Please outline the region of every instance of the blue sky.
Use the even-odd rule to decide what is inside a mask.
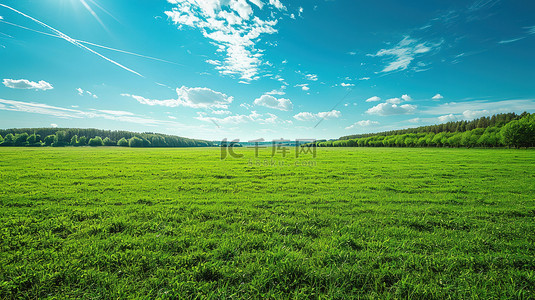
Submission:
[[[504,112],[535,112],[535,2],[522,0],[429,1],[255,0],[40,0],[0,0],[0,111],[0,127],[72,127],[128,130],[142,132],[157,132],[211,140],[239,138],[243,141],[254,139],[337,138],[344,135],[383,131],[467,119]]]

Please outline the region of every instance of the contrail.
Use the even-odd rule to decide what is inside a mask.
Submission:
[[[82,4],[90,13],[100,24],[109,34],[109,30],[108,29],[97,14],[94,11],[86,2],[85,0],[80,0],[80,1]]]
[[[353,92],[353,89],[350,89],[347,94],[336,103],[330,111],[332,111],[336,109],[340,104],[343,101]],[[326,117],[325,115],[324,117],[319,120],[319,122],[312,128],[317,128],[324,120]]]
[[[85,44],[105,49],[121,53],[127,54],[144,58],[157,61],[163,62],[171,64],[183,66],[184,65],[173,62],[153,57],[135,53],[102,45],[82,40],[74,39],[73,40],[81,44]],[[13,23],[2,20],[0,20],[0,23],[4,23],[13,26],[30,31],[44,35],[57,38],[64,39],[61,36],[48,33],[33,29]]]
[[[15,12],[49,29],[55,33],[61,38],[65,40],[74,45],[84,49],[106,60],[111,63],[112,63],[121,68],[139,76],[145,78],[144,76],[137,72],[117,62],[116,62],[109,58],[91,49],[74,39],[65,34],[58,30],[38,20],[15,9],[9,6],[0,3],[0,6],[6,8]]]

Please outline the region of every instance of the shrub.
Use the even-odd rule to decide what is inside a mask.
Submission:
[[[54,143],[55,137],[55,135],[50,135],[46,137],[45,136],[44,143],[46,146],[50,146]]]
[[[137,137],[131,137],[133,138],[129,139],[129,147],[143,147],[144,145],[144,144],[143,140]]]
[[[103,140],[103,144],[106,146],[116,146],[116,142],[112,141],[109,137],[107,137]]]
[[[517,148],[522,147],[530,147],[535,146],[535,115],[529,115],[517,120],[511,121],[502,128],[501,132],[504,144],[508,146],[512,146]]]
[[[79,138],[78,144],[79,146],[83,146],[87,145],[87,138],[84,136],[83,136]]]
[[[2,146],[12,146],[14,143],[14,138],[13,134],[7,134],[4,138],[3,143],[2,141]]]
[[[28,144],[27,141],[27,140],[29,136],[27,133],[20,133],[22,134],[18,134],[15,136],[14,145],[17,146],[25,146]]]
[[[40,137],[40,135],[33,133],[35,134],[30,135],[27,140],[28,146],[41,146]]]
[[[103,141],[101,137],[97,136],[95,138],[91,138],[88,145],[93,147],[102,146],[103,146]]]
[[[117,143],[118,146],[123,147],[128,147],[129,145],[129,144],[128,140],[123,137],[123,138],[120,139]]]

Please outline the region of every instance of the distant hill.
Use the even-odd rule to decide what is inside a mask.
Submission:
[[[94,146],[114,146],[147,147],[210,147],[214,146],[212,142],[203,140],[192,139],[176,136],[149,132],[141,133],[126,131],[117,131],[93,129],[65,128],[22,128],[18,129],[0,129],[0,146],[83,146],[87,145]]]

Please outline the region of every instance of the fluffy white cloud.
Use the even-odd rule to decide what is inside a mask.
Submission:
[[[351,87],[355,86],[355,84],[347,83],[341,83],[340,85],[343,87]]]
[[[58,128],[58,125],[54,123],[53,123],[49,125],[53,128]]]
[[[266,107],[283,111],[289,111],[293,109],[293,105],[291,101],[288,99],[283,99],[285,98],[278,99],[270,95],[265,94],[267,95],[264,95],[259,98],[255,99],[254,103],[255,105],[262,106]]]
[[[249,0],[250,2],[254,4],[261,9],[264,7],[264,3],[260,0]]]
[[[323,119],[329,119],[338,118],[341,116],[341,112],[336,110],[331,110],[333,111],[325,112],[314,113],[306,112],[301,112],[293,116],[296,120],[303,121],[309,121]]]
[[[3,79],[3,83],[6,87],[14,89],[28,89],[45,90],[49,90],[53,89],[53,86],[49,83],[45,81],[42,80],[38,82],[35,82],[24,79],[17,80],[11,79]]]
[[[256,48],[256,44],[262,35],[267,35],[277,33],[275,27],[278,21],[275,15],[276,10],[272,11],[271,20],[263,20],[254,15],[253,7],[245,0],[167,0],[174,5],[173,10],[164,12],[180,29],[184,26],[199,29],[206,38],[217,47],[217,52],[226,56],[221,60],[206,60],[224,75],[238,75],[240,79],[249,81],[258,79],[259,67],[262,63],[262,51]],[[279,10],[286,9],[279,0],[271,0],[269,4]],[[250,2],[260,9],[264,8],[264,3],[260,0],[251,0]]]
[[[367,127],[372,125],[376,125],[380,123],[379,122],[368,120],[363,120],[355,123],[350,126],[349,126],[344,129],[349,130],[358,127]]]
[[[369,109],[368,109],[366,113],[370,114],[375,115],[387,116],[392,115],[409,114],[414,112],[417,108],[417,106],[408,104],[401,105],[389,103],[381,103]]]
[[[182,106],[196,108],[215,108],[228,109],[228,105],[233,102],[233,97],[230,97],[222,93],[214,91],[208,88],[203,88],[199,87],[193,88],[183,87],[176,89],[178,97],[177,99],[163,100],[152,100],[139,96],[127,94],[121,94],[124,96],[133,98],[140,103],[153,106],[158,106],[175,107]]]
[[[464,118],[469,119],[474,119],[489,115],[490,115],[490,112],[487,110],[479,110],[475,111],[471,110],[467,110],[463,112],[463,114]]]
[[[458,117],[452,114],[448,114],[450,115],[439,116],[438,118],[439,122],[444,123],[445,123],[453,121],[457,121],[458,119]]]
[[[388,99],[387,98],[386,103],[393,104],[399,104],[403,101],[399,98],[390,98],[392,99]]]
[[[405,94],[404,96],[403,94],[401,98],[405,101],[412,101],[412,99],[409,95]]]
[[[434,100],[439,100],[444,98],[441,94],[437,94],[431,98]]]
[[[298,84],[294,86],[296,87],[300,87],[303,91],[307,91],[311,89],[309,88],[308,84]]]
[[[286,10],[286,7],[282,4],[280,0],[269,0],[269,3],[277,8],[277,9],[282,10]]]
[[[287,94],[283,91],[286,89],[286,86],[280,86],[282,87],[278,90],[273,90],[269,92],[265,93],[268,95],[283,95]]]
[[[394,57],[394,60],[389,63],[381,72],[389,72],[399,70],[404,70],[408,68],[408,67],[415,58],[418,55],[426,53],[438,48],[442,43],[433,44],[424,42],[425,43],[419,43],[419,41],[411,38],[407,36],[401,41],[393,48],[389,49],[381,49],[376,53],[368,56],[380,57],[387,56]]]
[[[381,101],[381,98],[377,96],[373,96],[373,97],[367,99],[366,102],[376,102]]]

